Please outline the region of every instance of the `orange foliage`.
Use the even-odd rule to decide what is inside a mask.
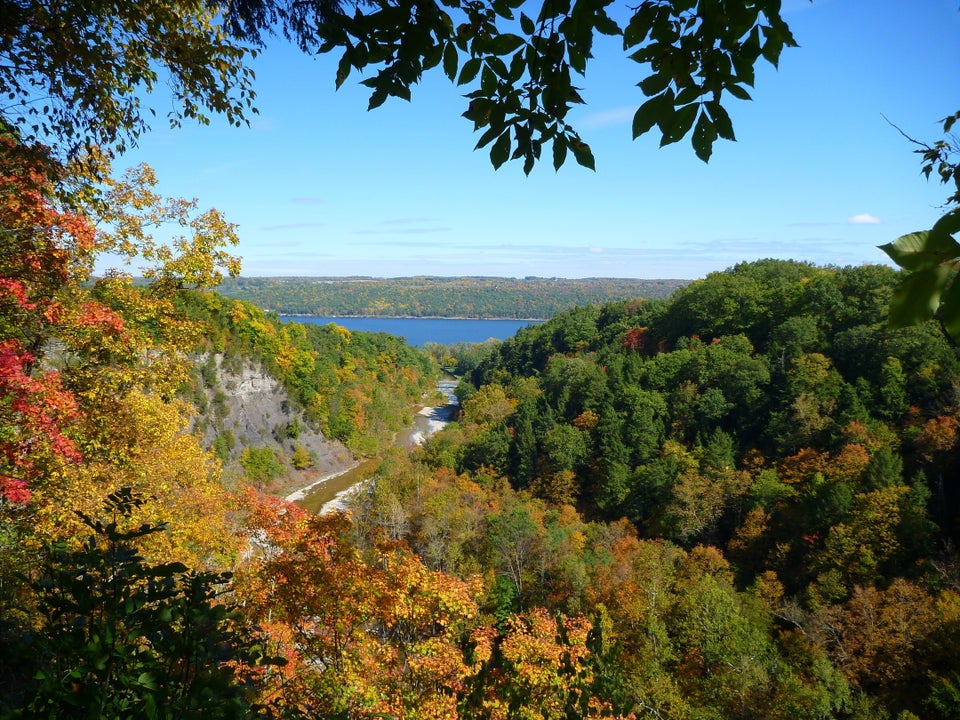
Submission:
[[[839,454],[830,461],[830,476],[838,480],[856,481],[866,469],[870,461],[870,454],[864,445],[857,443],[843,445]]]
[[[592,432],[599,424],[600,418],[596,412],[588,409],[583,412],[575,418],[573,420],[571,424],[579,430],[586,432]]]
[[[794,455],[781,460],[777,467],[778,474],[782,482],[789,484],[799,483],[809,478],[817,472],[823,472],[828,462],[828,454],[809,448],[803,448]]]
[[[833,608],[823,614],[818,641],[829,650],[836,664],[851,682],[864,689],[874,689],[894,683],[909,682],[911,678],[919,679],[923,674],[922,652],[944,629],[937,608],[937,598],[918,585],[898,578],[885,590],[869,587],[855,589],[852,597],[844,606]]]
[[[272,691],[285,702],[331,713],[370,714],[381,713],[400,718],[455,718],[456,698],[470,672],[456,640],[477,615],[477,607],[472,595],[479,590],[477,582],[464,582],[428,569],[403,544],[381,543],[365,557],[348,541],[350,521],[343,515],[311,516],[284,502],[250,495],[250,522],[263,549],[260,557],[245,569],[238,590],[257,617],[270,618],[275,640],[287,643],[294,637],[296,646],[285,645],[285,654],[293,656],[299,671]]]
[[[956,446],[958,423],[956,418],[949,416],[941,416],[934,418],[930,418],[923,424],[914,440],[914,445],[923,457],[929,461],[938,453],[947,452]]]
[[[624,334],[621,343],[624,348],[634,351],[639,352],[646,350],[650,341],[649,334],[649,329],[646,327],[637,327],[627,330]]]

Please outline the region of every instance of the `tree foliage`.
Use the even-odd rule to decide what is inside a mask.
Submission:
[[[410,100],[412,88],[427,70],[439,68],[449,80],[466,89],[467,108],[463,114],[481,134],[476,147],[489,147],[490,162],[497,168],[509,160],[520,160],[527,174],[546,151],[557,170],[571,153],[578,164],[594,168],[594,155],[567,118],[570,108],[586,102],[577,83],[586,73],[599,35],[621,37],[624,53],[643,68],[638,86],[647,100],[638,106],[633,123],[634,138],[658,126],[663,146],[689,136],[697,156],[708,161],[717,138],[736,139],[724,103],[731,97],[747,100],[755,78],[755,64],[762,58],[776,66],[783,47],[796,45],[780,14],[779,2],[738,3],[713,0],[663,2],[651,0],[624,6],[611,0],[551,1],[530,8],[518,0],[419,2],[401,0],[357,8],[354,13],[320,24],[315,33],[301,34],[301,44],[321,52],[341,51],[336,84],[341,85],[354,70],[376,69],[376,74],[361,81],[372,90],[368,107],[375,108],[391,96]]]
[[[155,111],[143,105],[145,95],[162,85],[173,95],[169,119],[174,127],[187,118],[209,123],[209,114],[223,114],[232,125],[241,124],[250,114],[254,96],[248,50],[229,37],[218,14],[218,4],[192,0],[181,2],[123,2],[112,4],[85,3],[68,0],[41,4],[19,0],[4,0],[0,17],[0,94],[5,98],[0,117],[7,128],[16,128],[24,143],[44,142],[58,148],[63,155],[76,156],[97,146],[122,150],[149,127],[144,116]]]
[[[777,64],[783,48],[796,45],[775,0],[747,3],[718,0],[646,0],[634,6],[605,0],[551,1],[532,9],[518,0],[419,2],[404,0],[364,3],[277,0],[186,2],[176,3],[124,3],[107,7],[65,2],[52,6],[13,1],[4,4],[0,92],[9,99],[2,116],[8,126],[20,128],[25,141],[53,140],[69,154],[97,145],[122,148],[147,128],[141,98],[164,82],[171,88],[174,108],[168,115],[175,126],[185,118],[209,122],[208,113],[223,114],[232,125],[245,121],[253,110],[252,74],[245,62],[269,34],[280,31],[307,52],[340,52],[336,83],[340,87],[353,72],[375,71],[361,82],[371,89],[370,109],[393,97],[408,99],[425,72],[436,69],[466,91],[467,107],[463,114],[481,134],[476,147],[490,147],[491,162],[498,168],[509,159],[521,160],[527,174],[546,150],[558,169],[571,153],[579,165],[594,167],[591,149],[567,119],[571,107],[585,102],[577,83],[585,76],[598,35],[622,38],[623,52],[641,67],[638,85],[645,99],[634,116],[634,138],[658,126],[664,146],[690,135],[696,155],[707,161],[717,138],[736,139],[725,105],[729,98],[748,99],[759,60]]]
[[[960,245],[955,238],[960,229],[960,165],[957,161],[958,145],[956,138],[949,133],[960,116],[959,112],[942,120],[945,138],[930,145],[911,140],[920,147],[915,151],[922,156],[922,170],[927,179],[934,173],[943,185],[951,186],[951,193],[946,202],[947,212],[929,229],[904,235],[880,248],[906,272],[891,302],[890,311],[890,327],[908,327],[936,317],[945,333],[956,343],[960,341],[960,283],[955,282],[960,264]]]
[[[676,280],[525,278],[434,277],[381,279],[369,278],[241,278],[224,280],[217,290],[225,296],[244,300],[284,315],[314,315],[332,317],[366,316],[514,318],[518,319],[547,318],[574,307],[643,297],[648,299],[665,297],[686,281]]]
[[[7,647],[7,651],[20,652],[25,667],[15,668],[22,684],[0,702],[5,717],[190,718],[244,718],[254,713],[253,678],[266,660],[253,629],[246,626],[236,608],[224,602],[221,596],[230,580],[230,573],[192,572],[180,562],[150,562],[141,552],[142,541],[165,530],[164,525],[136,524],[132,516],[145,500],[127,487],[110,495],[98,516],[79,516],[90,535],[74,550],[72,539],[52,544],[32,582],[36,605],[33,609],[37,632],[23,647]]]

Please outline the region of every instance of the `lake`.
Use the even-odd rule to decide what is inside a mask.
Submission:
[[[323,325],[331,322],[353,331],[383,332],[404,338],[409,345],[422,346],[428,342],[450,345],[462,342],[473,343],[483,342],[491,338],[503,340],[513,336],[519,329],[543,321],[531,320],[440,318],[357,317],[280,316],[282,320]]]

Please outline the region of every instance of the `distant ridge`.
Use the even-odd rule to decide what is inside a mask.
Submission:
[[[664,298],[691,281],[678,279],[585,278],[581,279],[526,277],[522,279],[484,276],[468,277],[425,276],[394,278],[350,277],[245,277],[226,280],[218,289],[225,296],[249,301],[267,310],[285,315],[412,317],[446,317],[524,319],[546,319],[573,307],[628,300]]]

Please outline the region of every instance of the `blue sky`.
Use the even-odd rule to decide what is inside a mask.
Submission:
[[[233,128],[215,118],[210,126],[166,130],[161,120],[116,166],[146,162],[156,168],[164,194],[198,198],[202,207],[217,207],[239,228],[245,276],[290,275],[394,277],[416,275],[696,278],[745,260],[772,257],[844,265],[886,261],[876,246],[934,223],[947,192],[936,182],[923,180],[913,148],[886,119],[920,140],[940,138],[938,120],[960,108],[960,0],[785,0],[785,15],[801,47],[783,51],[779,71],[765,64],[759,69],[753,102],[728,101],[738,142],[718,142],[708,166],[697,160],[687,140],[660,150],[658,132],[631,142],[630,119],[643,98],[635,84],[643,77],[640,67],[624,59],[617,38],[600,45],[581,85],[587,105],[570,116],[596,155],[596,173],[579,167],[572,159],[556,174],[548,160],[526,177],[516,162],[494,171],[485,150],[475,151],[472,124],[459,116],[467,101],[439,72],[414,89],[413,103],[396,100],[367,113],[367,92],[353,76],[339,92],[333,86],[336,56],[308,57],[276,39],[255,63],[259,110],[248,128]]]

